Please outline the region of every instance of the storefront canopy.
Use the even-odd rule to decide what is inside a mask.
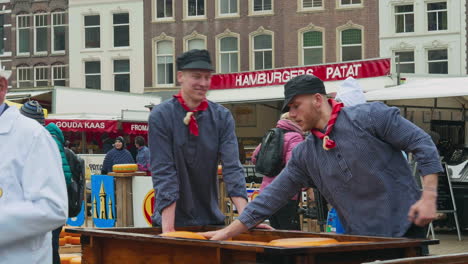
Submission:
[[[372,101],[381,100],[379,101],[390,100],[413,99],[433,98],[450,97],[468,97],[468,77],[457,77],[455,78],[431,78],[409,81],[402,85],[370,91],[365,94],[367,100]]]

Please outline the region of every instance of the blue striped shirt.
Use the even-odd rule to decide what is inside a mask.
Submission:
[[[369,103],[343,108],[330,135],[337,145],[334,149],[327,151],[323,149],[321,140],[311,135],[294,149],[292,157],[286,167],[274,182],[247,207],[238,220],[251,228],[283,206],[301,187],[316,187],[331,205],[336,209],[347,234],[395,237],[403,236],[411,224],[407,216],[410,207],[419,199],[421,194],[413,177],[410,168],[400,151],[412,152],[419,165],[419,174],[426,175],[442,171],[437,150],[429,135],[409,121],[400,116],[399,109],[392,107],[388,107],[382,103]]]

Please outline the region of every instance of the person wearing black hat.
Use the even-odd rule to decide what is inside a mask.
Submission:
[[[367,103],[346,107],[332,99],[327,98],[323,82],[314,75],[300,75],[285,83],[285,97],[282,112],[289,111],[289,116],[301,126],[302,130],[311,132],[307,139],[296,147],[290,160],[276,180],[249,204],[239,218],[230,226],[218,232],[205,234],[214,239],[225,239],[253,227],[285,204],[290,196],[303,187],[313,187],[318,189],[326,199],[336,210],[347,234],[395,237],[425,237],[424,227],[436,216],[436,205],[438,173],[442,171],[437,150],[428,134],[401,116],[397,108],[387,106],[379,102]],[[423,189],[421,193],[413,178],[409,165],[401,154],[401,150],[413,153],[418,163],[420,172],[424,177]]]
[[[131,164],[135,163],[135,162],[130,152],[126,149],[125,144],[126,146],[125,141],[123,137],[119,136],[115,139],[114,148],[107,152],[103,162],[103,165],[100,173],[106,175],[107,173],[112,172],[112,169],[113,165],[118,164]]]
[[[163,232],[175,231],[176,227],[210,225],[224,225],[225,216],[219,209],[218,201],[217,174],[218,162],[220,158],[223,165],[223,177],[228,193],[239,212],[242,212],[247,203],[247,196],[245,184],[245,175],[239,160],[238,148],[234,120],[230,112],[225,107],[205,99],[210,86],[213,68],[208,50],[191,50],[184,53],[177,58],[177,79],[181,87],[180,92],[171,99],[165,101],[152,109],[149,119],[149,134],[148,138],[151,161],[151,172],[156,193],[154,213],[152,217],[154,226],[161,226]]]

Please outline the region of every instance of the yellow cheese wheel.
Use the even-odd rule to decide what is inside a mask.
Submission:
[[[160,236],[167,237],[188,238],[193,239],[207,240],[206,239],[206,238],[198,233],[186,231],[173,231],[175,232],[169,232],[160,234]]]
[[[68,235],[64,237],[66,245],[67,244],[71,244],[71,240],[72,236],[68,236]]]
[[[81,264],[81,257],[76,257],[70,260],[70,264]]]
[[[115,164],[117,165],[113,165],[113,172],[134,172],[138,170],[138,168],[137,164]]]
[[[66,239],[64,238],[59,238],[59,246],[64,246],[66,243]]]
[[[269,246],[288,247],[288,248],[295,247],[319,246],[333,244],[337,244],[338,242],[337,240],[330,238],[288,238],[284,239],[281,239],[273,240],[268,243]]]
[[[338,244],[357,244],[368,243],[370,242],[364,241],[347,241],[345,242],[338,242]]]
[[[72,244],[73,245],[79,245],[81,244],[80,239],[80,237],[71,237],[68,239],[68,243]]]
[[[268,242],[256,241],[239,240],[233,240],[229,241],[224,241],[227,242],[248,244],[265,245],[268,245]]]
[[[60,263],[63,264],[70,264],[71,259],[79,257],[78,255],[72,255],[66,254],[68,255],[60,254]]]

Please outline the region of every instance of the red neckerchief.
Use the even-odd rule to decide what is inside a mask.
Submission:
[[[330,119],[328,122],[326,131],[323,133],[316,129],[312,129],[311,132],[312,133],[319,138],[324,140],[323,143],[323,148],[326,150],[332,149],[332,148],[336,147],[336,143],[332,140],[329,137],[329,133],[330,134],[337,119],[339,113],[344,105],[343,103],[339,103],[336,101],[332,99],[328,99],[328,103],[332,106],[332,111]]]
[[[188,117],[190,118],[187,124],[186,122],[186,125],[188,125],[190,133],[196,136],[200,135],[199,134],[198,124],[196,119],[194,115],[199,111],[205,111],[208,107],[208,103],[206,99],[206,98],[202,101],[198,107],[193,110],[190,110],[190,109],[186,104],[182,96],[180,91],[178,94],[173,96],[176,98],[183,108],[183,109],[187,111],[186,119]],[[184,121],[185,123],[185,119],[184,117]]]

